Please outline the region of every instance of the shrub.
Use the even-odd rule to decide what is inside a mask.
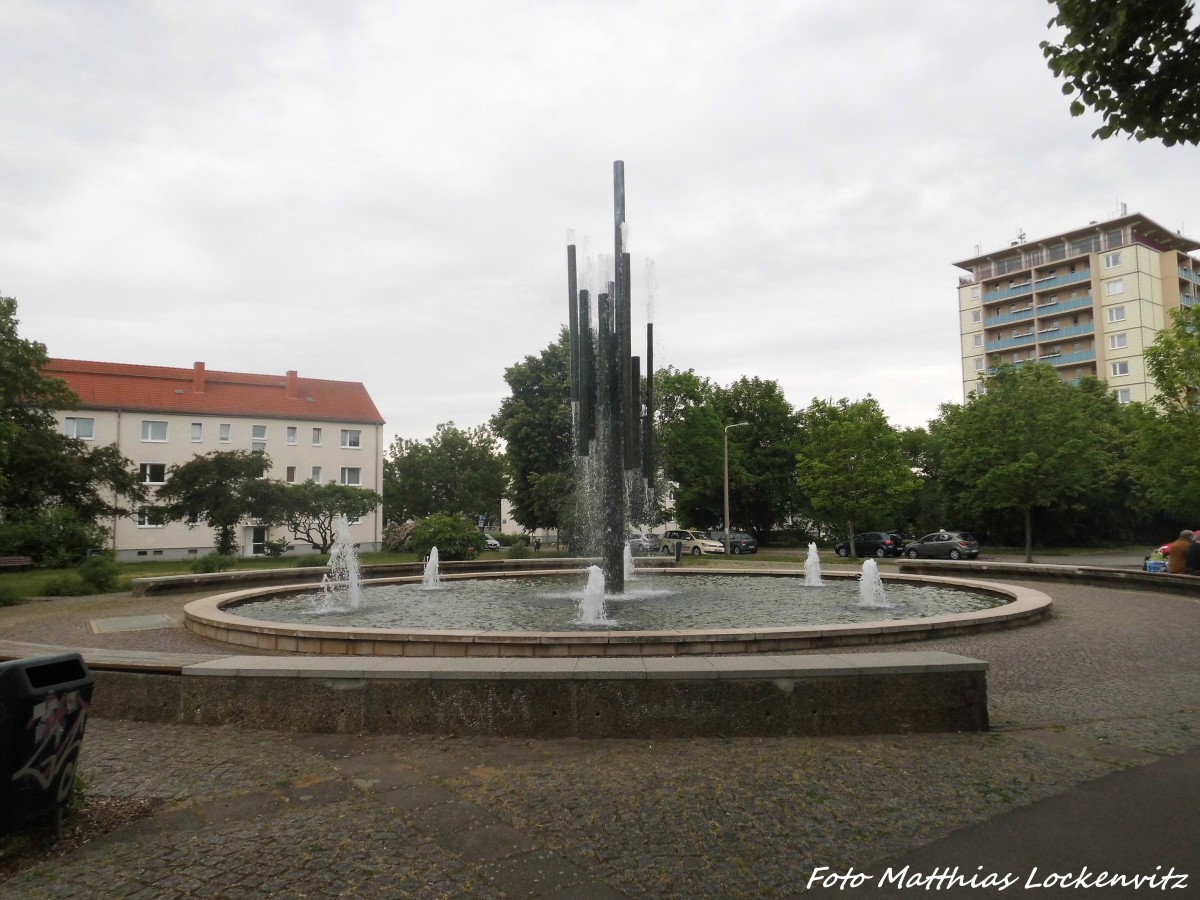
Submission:
[[[291,549],[291,543],[285,538],[265,540],[263,549],[264,555],[270,558],[277,559],[282,557],[284,553]]]
[[[92,589],[77,574],[66,574],[54,578],[46,582],[42,590],[43,595],[48,597],[71,596],[82,596],[91,593]]]
[[[105,551],[91,555],[79,566],[79,575],[84,584],[88,586],[93,593],[103,593],[112,592],[118,589],[120,570],[112,551]]]
[[[381,548],[386,551],[393,552],[403,552],[407,549],[410,537],[417,523],[413,522],[392,523],[383,532],[381,540]]]
[[[0,585],[0,607],[13,606],[18,605],[23,602],[23,598],[20,593],[10,586],[6,585]]]
[[[295,567],[299,568],[316,567],[324,567],[328,565],[328,555],[317,552],[312,552],[299,556],[296,560]]]
[[[529,541],[527,539],[523,541],[515,541],[510,545],[506,554],[506,558],[511,559],[524,559],[532,556],[532,552]]]
[[[56,507],[17,516],[0,523],[0,554],[30,556],[40,567],[63,568],[76,565],[86,558],[89,549],[107,544],[109,539],[107,530],[93,522],[82,519],[75,510],[67,507]]]
[[[236,563],[236,558],[230,555],[215,552],[211,552],[192,561],[191,567],[192,571],[199,574],[220,572],[233,568]]]
[[[433,547],[437,547],[440,560],[475,560],[483,538],[473,520],[462,515],[436,514],[421,521],[414,527],[408,541],[409,550],[423,557],[429,554]]]

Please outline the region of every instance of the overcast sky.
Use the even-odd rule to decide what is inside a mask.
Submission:
[[[55,357],[278,374],[364,382],[395,436],[424,439],[446,420],[467,428],[487,422],[507,393],[503,369],[545,348],[567,321],[565,246],[572,232],[583,256],[612,252],[612,162],[625,160],[636,352],[641,351],[652,261],[656,360],[728,384],[743,375],[778,381],[791,404],[874,395],[896,427],[925,425],[943,402],[961,402],[955,261],[1007,245],[1021,230],[1033,239],[1115,215],[1121,203],[1189,236],[1200,236],[1200,189],[1196,149],[1090,138],[1098,117],[1074,118],[1038,47],[1054,9],[1043,0],[925,1],[567,0],[392,2],[72,2],[0,0],[0,294],[18,299],[22,337],[42,342]]]

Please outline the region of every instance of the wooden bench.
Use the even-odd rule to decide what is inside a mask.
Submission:
[[[32,558],[21,556],[0,556],[0,569],[9,568],[18,569],[30,567],[33,563]]]

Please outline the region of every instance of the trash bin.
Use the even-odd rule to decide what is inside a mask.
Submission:
[[[63,811],[72,794],[76,766],[95,681],[79,653],[72,653],[0,663],[0,833],[45,817],[53,816],[57,833]]]

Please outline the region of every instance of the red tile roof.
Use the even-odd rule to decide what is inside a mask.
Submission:
[[[362,383],[300,378],[294,370],[284,375],[261,375],[207,370],[201,361],[188,369],[60,359],[51,359],[42,371],[46,376],[62,379],[79,396],[81,408],[162,412],[384,424],[379,412]]]

